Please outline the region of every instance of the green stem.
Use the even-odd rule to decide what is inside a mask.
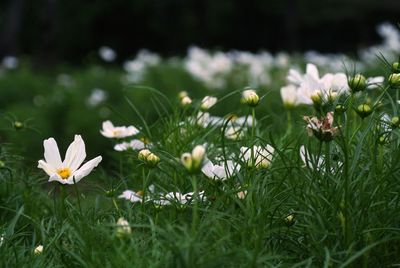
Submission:
[[[193,176],[191,176],[191,181],[193,189],[194,194],[192,195],[194,196],[192,199],[193,204],[192,217],[192,230],[193,236],[196,232],[199,220],[198,203],[198,187],[196,178],[193,174]]]
[[[254,143],[255,135],[255,109],[253,106],[252,111],[252,123],[251,140],[252,140],[251,145],[251,162],[254,168],[256,166],[255,159],[254,151],[254,147],[255,141]]]

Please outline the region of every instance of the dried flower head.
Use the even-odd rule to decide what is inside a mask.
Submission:
[[[325,117],[321,120],[316,117],[312,117],[304,116],[303,119],[307,122],[307,126],[306,126],[309,136],[313,136],[312,135],[316,136],[319,140],[323,141],[328,142],[334,139],[338,132],[338,127],[333,127],[333,120],[334,122],[333,112],[328,112]]]

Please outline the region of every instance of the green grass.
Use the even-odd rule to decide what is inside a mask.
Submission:
[[[348,110],[341,115],[335,114],[335,126],[340,126],[338,136],[329,143],[321,142],[315,137],[308,137],[302,115],[325,114],[310,107],[301,107],[288,111],[283,108],[278,92],[286,70],[281,71],[271,87],[258,89],[258,93],[264,96],[255,110],[257,121],[254,137],[249,128],[241,141],[226,140],[220,127],[201,128],[188,119],[197,115],[196,104],[187,109],[180,108],[176,93],[185,88],[197,103],[208,91],[180,68],[163,65],[150,72],[143,83],[147,86],[122,85],[120,70],[92,67],[70,72],[76,84],[71,88],[58,87],[53,74],[36,74],[28,67],[8,74],[0,80],[3,112],[5,117],[3,129],[0,159],[4,164],[0,171],[0,233],[5,237],[0,247],[0,262],[3,267],[285,267],[390,267],[400,264],[400,180],[399,129],[390,130],[384,143],[379,139],[384,133],[381,127],[382,112],[396,116],[396,89],[387,85],[380,89],[339,100]],[[61,155],[77,133],[83,134],[89,159],[101,153],[105,159],[96,170],[75,185],[62,185],[56,182],[49,183],[47,174],[36,168],[38,160],[43,158],[42,139],[52,136],[59,142]],[[152,151],[162,159],[156,167],[150,168],[137,159],[137,151],[114,152],[110,141],[99,134],[101,122],[110,117],[117,125],[134,124],[153,144]],[[242,164],[242,169],[231,178],[222,182],[210,180],[201,173],[190,174],[179,161],[181,155],[204,143],[208,144],[206,155],[212,160],[222,155]],[[117,198],[125,189],[142,190],[153,184],[156,193],[205,191],[206,201],[195,200],[187,205],[174,204],[161,207],[151,203],[133,203]],[[240,91],[247,85],[241,84],[215,94],[220,100],[209,112],[223,116],[234,114],[251,116],[252,109],[240,103]],[[272,162],[267,169],[246,168],[239,154],[240,146],[271,144],[275,149]],[[325,155],[326,161],[322,169],[305,167],[298,152],[302,144],[315,156]],[[107,103],[93,109],[83,104],[93,87],[105,88],[109,95]],[[361,119],[352,108],[369,99],[382,102],[368,117]],[[131,234],[119,235],[116,221],[123,216],[132,228]],[[23,121],[32,118],[21,130],[12,129],[14,120]],[[31,99],[40,94],[46,99],[42,106],[34,106]],[[40,244],[44,246],[43,254],[36,255],[32,252]],[[246,199],[238,199],[237,192],[247,190]],[[109,116],[101,117],[101,108],[110,111]],[[185,133],[179,125],[183,120]],[[292,119],[287,121],[289,111]]]

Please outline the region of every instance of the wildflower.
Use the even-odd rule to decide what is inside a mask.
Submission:
[[[13,56],[5,56],[2,60],[1,65],[5,68],[10,70],[12,69],[16,69],[18,67],[19,61],[17,57]]]
[[[133,203],[138,202],[143,202],[143,191],[133,192],[135,191],[129,190],[124,190],[122,194],[117,197],[119,198],[128,200]]]
[[[37,255],[43,254],[42,253],[44,249],[43,245],[38,245],[34,250],[34,254]]]
[[[209,178],[216,180],[225,180],[230,177],[236,172],[240,171],[240,166],[236,164],[231,160],[227,160],[225,166],[225,162],[223,162],[219,165],[214,165],[210,160],[206,160],[206,164],[202,167],[201,171]]]
[[[92,107],[98,106],[101,103],[106,100],[107,96],[107,94],[104,90],[97,88],[96,88],[92,90],[91,94],[87,100],[87,104]]]
[[[368,116],[372,113],[373,110],[371,108],[368,104],[362,104],[357,107],[356,111],[361,118],[364,118]]]
[[[181,159],[182,163],[189,172],[194,172],[198,171],[201,167],[203,163],[205,156],[205,147],[201,145],[197,145],[192,151],[192,153],[186,153],[182,154]]]
[[[400,73],[393,73],[389,76],[388,80],[390,85],[395,86],[399,86],[400,84]]]
[[[307,126],[306,127],[308,131],[309,136],[315,135],[319,140],[328,142],[332,140],[336,136],[338,131],[338,127],[333,127],[333,112],[329,112],[325,115],[327,116],[321,120],[323,121],[320,120],[316,117],[312,117],[304,116],[303,119],[307,122]]]
[[[117,236],[119,237],[123,237],[127,235],[131,234],[132,231],[128,221],[126,220],[122,217],[120,217],[117,222]]]
[[[242,100],[241,98],[242,103],[249,105],[250,107],[254,107],[258,105],[260,99],[255,90],[249,89],[242,91]]]
[[[75,135],[74,141],[70,145],[67,150],[64,161],[62,162],[57,144],[53,137],[44,141],[44,156],[45,160],[38,160],[38,168],[42,169],[50,176],[49,181],[57,181],[63,184],[73,184],[79,182],[84,177],[88,175],[101,161],[103,157],[99,156],[81,165],[86,157],[85,145],[81,135]]]
[[[115,51],[109,47],[105,46],[101,46],[103,47],[100,47],[98,52],[100,57],[105,61],[107,62],[111,62],[115,60],[117,55]]]
[[[349,80],[349,86],[352,91],[355,92],[363,91],[366,87],[367,86],[366,79],[363,75],[359,74],[357,74]]]
[[[148,149],[144,149],[140,151],[139,151],[138,155],[138,159],[142,161],[149,166],[152,167],[156,166],[159,163],[160,159],[160,158],[149,150]]]
[[[141,140],[137,139],[134,139],[129,142],[125,142],[119,143],[114,146],[114,150],[119,151],[125,151],[129,149],[137,150],[141,150],[145,148],[146,144],[146,143]]]
[[[182,98],[181,101],[181,105],[184,106],[190,105],[192,102],[191,98],[187,96],[186,96]]]
[[[194,198],[194,192],[189,192],[185,194],[183,194],[179,192],[169,192],[159,200],[156,203],[159,205],[169,205],[174,202],[183,205],[189,204]],[[206,192],[202,191],[198,193],[198,199],[202,201],[206,201],[205,193]]]
[[[103,122],[102,127],[103,129],[99,131],[102,135],[108,138],[122,138],[135,135],[139,133],[139,130],[133,126],[129,126],[127,127],[123,126],[119,126],[115,127],[112,123],[112,122],[108,120]]]
[[[225,133],[225,137],[232,140],[238,140],[244,137],[245,132],[244,134],[243,128],[236,126],[230,126],[226,128]]]
[[[205,96],[202,101],[201,104],[200,109],[204,111],[209,109],[216,104],[217,100],[217,98],[216,97],[206,96]]]
[[[253,146],[253,153],[254,155],[252,157],[252,149],[248,147],[242,147],[240,148],[242,161],[246,163],[248,167],[267,168],[268,168],[272,160],[273,154],[275,149],[270,145],[268,143],[267,146],[263,148],[264,147],[258,146]],[[253,164],[253,160],[254,158],[254,162]]]

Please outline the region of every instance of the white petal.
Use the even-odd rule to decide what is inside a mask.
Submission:
[[[51,175],[48,181],[50,182],[53,181],[57,181],[63,184],[71,184],[66,181],[68,180],[63,180],[60,175],[59,176],[56,172],[55,174]]]
[[[201,170],[206,176],[210,178],[214,178],[214,172],[213,174],[214,166],[212,162],[208,160],[202,168]]]
[[[44,147],[44,155],[46,162],[47,163],[54,168],[58,168],[61,167],[62,164],[60,155],[58,147],[56,142],[53,137],[43,141]]]
[[[55,175],[53,174],[57,173],[55,168],[50,165],[44,161],[43,160],[39,160],[38,163],[38,168],[39,168],[43,169],[49,176]]]
[[[78,182],[84,177],[88,175],[93,169],[94,168],[98,166],[98,164],[102,161],[102,157],[100,156],[97,157],[91,160],[86,163],[81,167],[73,173],[74,178],[75,176],[75,181]]]
[[[70,169],[72,173],[79,168],[79,167],[82,163],[86,157],[85,146],[84,142],[81,136],[79,135],[75,135],[75,139],[74,140],[70,145],[67,150],[64,162],[63,163],[64,166],[70,168]]]
[[[104,131],[112,131],[114,128],[114,126],[111,121],[107,120],[108,121],[104,121],[102,124],[102,127]]]

